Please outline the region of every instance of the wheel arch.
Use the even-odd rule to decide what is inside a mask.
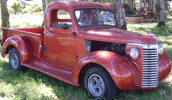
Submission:
[[[112,62],[112,54],[118,55],[117,54],[107,51],[95,51],[97,52],[93,52],[80,59],[77,64],[76,64],[74,69],[72,71],[72,78],[75,83],[83,82],[82,81],[81,82],[82,78],[88,69],[95,66],[98,66],[102,68],[107,71],[107,72],[111,77],[112,79],[112,75],[110,73],[113,66],[107,66],[109,65],[113,65],[111,64]],[[104,58],[104,53],[106,54],[107,52],[107,54]],[[111,57],[108,57],[106,56],[111,55]],[[111,62],[108,62],[109,61]]]
[[[90,69],[92,67],[98,66],[104,69],[105,70],[106,70],[106,71],[109,75],[110,76],[109,72],[103,67],[103,66],[96,63],[89,63],[85,65],[84,65],[81,70],[79,74],[78,83],[81,84],[83,83],[83,78],[88,69]]]
[[[32,56],[31,51],[32,53],[31,44],[30,45],[29,40],[25,37],[21,37],[16,35],[14,36],[9,37],[5,42],[4,42],[2,50],[2,57],[5,57],[5,54],[9,53],[10,49],[15,48],[16,48],[19,54],[21,63],[25,63],[30,61]]]
[[[11,45],[9,45],[6,50],[5,53],[6,54],[10,53],[8,52],[13,48],[17,48],[15,46]]]
[[[137,70],[137,69],[134,64],[128,61],[122,57],[112,52],[106,51],[97,51],[86,55],[85,57],[81,58],[75,66],[75,67],[72,71],[72,79],[75,83],[79,83],[80,80],[81,81],[83,73],[85,74],[86,70],[87,70],[95,65],[101,66],[101,67],[105,69],[112,79],[114,83],[115,83],[117,87],[123,90],[129,90],[136,89],[137,87],[134,82],[135,80],[135,74]],[[129,81],[126,81],[127,80]],[[128,86],[129,85],[131,86]]]

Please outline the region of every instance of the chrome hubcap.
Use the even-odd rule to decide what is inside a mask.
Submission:
[[[12,53],[11,56],[11,66],[15,69],[17,69],[19,62],[18,64],[19,60],[16,54],[14,53]]]
[[[89,77],[88,82],[88,87],[92,95],[93,94],[95,96],[101,96],[105,91],[105,85],[103,79],[97,74],[93,74]]]

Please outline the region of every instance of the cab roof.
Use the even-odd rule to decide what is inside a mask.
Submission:
[[[65,9],[70,9],[85,8],[101,8],[105,9],[114,10],[108,6],[107,5],[95,2],[81,1],[59,1],[57,2],[51,2],[48,6],[47,8],[56,7],[63,7]]]

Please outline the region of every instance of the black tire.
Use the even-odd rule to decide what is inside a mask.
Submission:
[[[114,97],[114,95],[115,97],[118,89],[117,87],[108,73],[105,69],[100,66],[96,66],[91,68],[86,72],[86,73],[84,77],[84,89],[89,93],[90,93],[93,98],[98,99],[103,98],[110,99]]]
[[[9,56],[9,61],[10,67],[14,70],[23,70],[26,68],[23,66],[21,66],[19,53],[18,52],[16,48],[12,48],[10,51]]]

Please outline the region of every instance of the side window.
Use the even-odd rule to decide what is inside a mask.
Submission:
[[[71,19],[70,14],[66,11],[62,10],[58,10],[57,14],[57,18],[60,19]]]
[[[57,11],[52,11],[51,16],[51,27],[62,28],[62,27],[64,24],[68,24],[69,28],[73,27],[72,26],[71,17],[69,13],[67,11],[63,10],[55,10]]]

